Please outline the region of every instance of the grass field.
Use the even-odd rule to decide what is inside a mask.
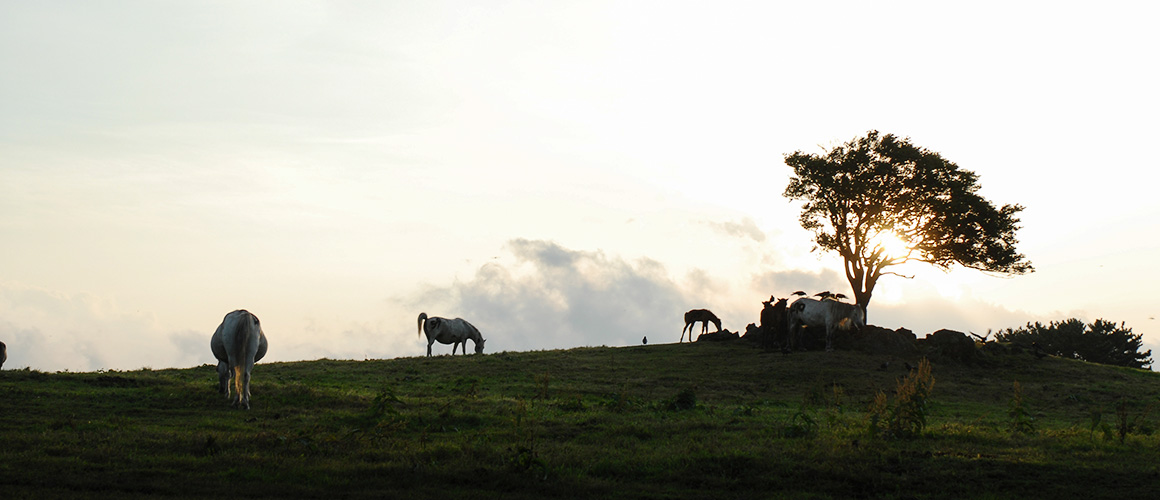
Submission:
[[[1160,374],[1024,354],[991,355],[972,365],[932,361],[933,385],[924,397],[898,388],[919,360],[850,352],[769,353],[741,341],[356,361],[315,361],[256,365],[251,411],[233,409],[216,391],[215,367],[87,373],[0,372],[0,498],[202,498],[232,495],[247,498],[937,498],[1155,498],[1160,484]],[[906,432],[892,432],[886,423],[901,416]]]

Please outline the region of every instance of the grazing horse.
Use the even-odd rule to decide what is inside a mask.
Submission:
[[[764,348],[770,348],[776,341],[780,341],[785,335],[785,330],[787,311],[787,298],[777,299],[771,295],[770,300],[762,302],[763,308],[760,314],[760,329],[762,333],[761,341]]]
[[[210,345],[214,356],[218,359],[219,391],[229,399],[230,395],[229,383],[232,376],[234,388],[233,404],[236,408],[239,404],[249,410],[251,372],[255,362],[261,359],[267,352],[268,343],[257,317],[246,310],[236,310],[226,315],[212,337]]]
[[[788,348],[793,349],[793,344],[797,339],[801,325],[818,328],[824,327],[826,332],[826,351],[832,351],[833,332],[838,329],[847,330],[865,328],[864,314],[860,306],[828,299],[818,300],[807,298],[800,298],[791,305],[787,314]]]
[[[712,322],[716,327],[718,332],[721,331],[721,320],[709,310],[703,309],[694,309],[685,313],[684,317],[685,325],[682,330],[681,338],[679,342],[682,342],[687,328],[690,340],[693,341],[692,337],[693,327],[696,322],[702,322],[702,333],[707,333],[708,323]]]
[[[445,344],[453,344],[453,356],[459,346],[463,343],[463,353],[466,354],[466,342],[469,338],[474,342],[476,354],[483,352],[485,340],[476,327],[461,318],[449,319],[438,317],[428,317],[425,313],[421,313],[418,318],[419,335],[425,332],[428,340],[427,351],[427,357],[432,356],[431,347],[435,341]]]

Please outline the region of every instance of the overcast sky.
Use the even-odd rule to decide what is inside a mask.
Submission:
[[[1018,247],[1037,272],[1013,278],[911,265],[880,282],[870,306],[870,323],[927,334],[941,328],[976,332],[1070,318],[1124,321],[1160,355],[1157,296],[1160,247],[1157,159],[1149,151],[1160,135],[1157,8],[1147,2],[576,2],[240,2],[142,1],[76,2],[0,0],[0,340],[9,346],[6,367],[77,371],[195,366],[213,361],[208,339],[227,312],[244,307],[260,317],[271,343],[266,361],[385,358],[425,354],[416,330],[417,314],[468,318],[483,332],[490,352],[663,342],[678,341],[685,309],[712,308],[734,332],[759,319],[760,301],[798,291],[849,291],[836,255],[812,253],[811,235],[798,226],[799,205],[780,196],[791,174],[783,155],[799,150],[818,153],[874,129],[905,137],[980,175],[982,194],[995,204],[1023,204]]]

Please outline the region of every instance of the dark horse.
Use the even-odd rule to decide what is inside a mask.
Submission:
[[[682,330],[682,334],[680,342],[682,342],[687,328],[690,340],[693,341],[692,336],[693,326],[697,321],[702,322],[702,333],[707,333],[708,323],[712,322],[716,327],[718,332],[721,331],[721,320],[709,310],[703,309],[693,309],[684,314],[685,325]]]
[[[761,342],[763,348],[768,349],[772,348],[776,343],[783,343],[785,335],[787,319],[787,298],[777,299],[772,295],[769,301],[762,301],[763,307],[760,316],[760,329],[762,333]]]

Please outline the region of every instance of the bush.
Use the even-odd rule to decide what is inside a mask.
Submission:
[[[872,435],[881,435],[893,438],[905,438],[918,436],[926,427],[927,401],[934,384],[929,361],[923,358],[915,370],[899,381],[894,402],[891,403],[885,393],[879,391],[868,412],[870,420],[868,428]]]
[[[1142,345],[1141,334],[1135,334],[1122,323],[1118,326],[1112,322],[1100,319],[1090,324],[1085,324],[1078,319],[1073,318],[1059,322],[1050,322],[1047,326],[1038,322],[1016,329],[1007,328],[996,333],[996,340],[1003,342],[1011,342],[1029,348],[1036,345],[1043,353],[1091,362],[1136,368],[1147,368],[1152,364],[1151,350],[1140,352]]]

